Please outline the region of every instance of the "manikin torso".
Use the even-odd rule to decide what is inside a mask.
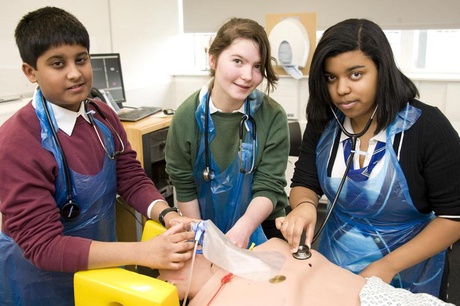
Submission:
[[[279,274],[286,277],[285,281],[273,282],[255,282],[234,276],[219,289],[221,285],[221,280],[228,272],[215,266],[212,267],[213,275],[190,302],[189,306],[207,305],[214,294],[218,292],[210,305],[217,305],[221,306],[230,305],[268,305],[272,306],[281,305],[340,305],[344,306],[360,305],[359,292],[366,282],[364,278],[332,264],[318,252],[312,250],[312,256],[306,260],[298,260],[294,259],[286,242],[278,239],[272,239],[267,242],[255,248],[254,251],[275,251],[280,252],[286,256],[286,260]]]

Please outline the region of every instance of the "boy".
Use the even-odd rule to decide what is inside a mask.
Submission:
[[[73,305],[73,272],[80,270],[134,264],[170,269],[179,269],[190,256],[193,243],[185,241],[193,237],[193,232],[185,232],[181,223],[171,227],[165,234],[146,242],[115,242],[115,203],[117,192],[138,211],[157,220],[160,215],[163,222],[169,227],[171,219],[180,217],[168,205],[150,179],[146,176],[129,143],[122,125],[113,111],[104,103],[86,100],[92,86],[92,72],[89,54],[89,36],[86,29],[74,16],[59,8],[45,7],[26,14],[16,28],[15,37],[23,61],[22,70],[29,81],[39,84],[32,100],[0,127],[0,209],[2,213],[2,232],[0,238],[0,300],[3,305]]]

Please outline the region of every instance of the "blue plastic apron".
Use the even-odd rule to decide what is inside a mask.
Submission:
[[[203,134],[199,144],[196,161],[194,167],[194,177],[197,188],[198,198],[201,216],[202,220],[212,220],[217,227],[224,233],[227,233],[245,212],[252,198],[252,186],[254,173],[240,173],[240,159],[238,155],[224,172],[220,170],[210,151],[210,168],[214,170],[215,174],[215,179],[207,182],[203,179],[203,171],[206,166],[204,148],[205,138]],[[200,102],[195,113],[195,117],[202,133],[204,133],[205,125],[205,116],[206,98],[208,94],[207,89],[203,88],[200,94]],[[242,160],[248,170],[252,159],[252,138],[251,133],[246,133],[244,138]],[[253,115],[262,102],[262,96],[259,91],[254,91],[247,99],[244,103],[250,103],[250,111]],[[260,224],[250,237],[249,243],[253,242],[257,245],[267,241],[266,237]],[[215,130],[211,114],[208,114],[208,120],[209,143],[215,138]],[[255,153],[257,157],[257,146]]]
[[[0,239],[0,305],[5,306],[15,305],[26,306],[66,306],[74,304],[73,283],[73,273],[46,271],[35,267],[29,260],[24,258],[22,249],[9,237],[2,232]],[[116,241],[115,220],[116,176],[116,161],[105,156],[103,169],[97,175],[84,175],[77,173],[70,169],[74,201],[80,206],[80,215],[75,219],[68,221],[61,218],[64,228],[64,235],[82,237],[102,241]],[[37,91],[35,97],[37,107],[36,112],[41,126],[42,146],[54,155],[59,166],[59,173],[57,178],[55,199],[59,208],[67,202],[67,196],[64,172],[61,155],[55,144],[41,101],[41,92]],[[101,132],[109,152],[114,150],[113,136],[108,128],[99,121],[95,120],[97,125]],[[50,106],[48,106],[55,126],[57,126]]]
[[[406,180],[392,145],[392,137],[410,128],[419,118],[421,111],[408,104],[405,109],[400,112],[395,120],[386,130],[386,150],[383,167],[376,176],[360,182],[347,179],[330,219],[325,227],[320,240],[319,252],[323,254],[332,262],[353,272],[358,273],[371,263],[381,258],[410,240],[426,227],[429,222],[435,217],[433,213],[423,214],[416,209],[411,199]],[[438,296],[444,267],[445,252],[442,252],[422,262],[397,274],[391,283],[393,286],[407,289],[413,292],[424,292]],[[339,128],[335,120],[331,120],[317,145],[317,168],[322,188],[329,200],[334,198],[341,178],[332,178],[327,176],[327,165],[330,155],[330,150],[338,134]],[[345,199],[355,198],[350,202]]]

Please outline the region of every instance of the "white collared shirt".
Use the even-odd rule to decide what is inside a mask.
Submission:
[[[212,114],[218,112],[222,112],[221,110],[216,107],[212,100],[212,97],[210,97],[209,102],[209,113]],[[238,112],[244,114],[245,114],[245,104],[244,102],[238,110],[231,111],[233,112],[231,113],[236,113]]]
[[[359,159],[360,155],[365,155],[365,159],[363,165],[365,168],[369,163],[378,141],[386,143],[386,130],[384,129],[370,139],[367,151],[360,151],[360,140],[358,137],[356,144],[356,154],[354,155],[353,162],[354,169],[359,169]],[[344,158],[344,154],[342,142],[350,137],[341,132],[340,143],[338,147],[336,157],[332,171],[331,176],[334,177],[342,177],[344,172],[346,168],[346,164]],[[380,161],[376,165],[369,176],[372,177],[381,170],[383,164],[385,159],[385,154]],[[352,128],[350,118],[346,117],[345,118],[343,125],[345,129],[351,133],[355,133]]]
[[[67,109],[59,106],[55,104],[51,103],[50,104],[52,108],[56,122],[60,130],[61,130],[69,136],[71,136],[75,126],[77,118],[81,115],[88,123],[90,123],[89,119],[85,111],[84,104],[85,103],[81,102],[79,110],[76,112]],[[32,103],[33,107],[36,108],[36,102],[35,99]]]

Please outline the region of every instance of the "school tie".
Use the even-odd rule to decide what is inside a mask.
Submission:
[[[369,163],[366,167],[359,169],[354,169],[353,162],[347,176],[351,179],[356,182],[360,182],[364,181],[368,179],[372,170],[378,162],[385,154],[385,143],[378,141],[372,156]],[[344,155],[345,161],[346,163],[351,153],[351,139],[349,138],[343,141],[344,149]]]

